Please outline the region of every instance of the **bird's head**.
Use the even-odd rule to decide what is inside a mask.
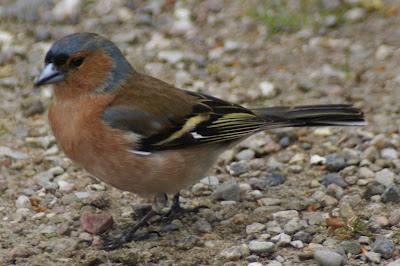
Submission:
[[[37,87],[47,84],[61,85],[60,88],[69,86],[61,86],[68,84],[85,91],[109,92],[123,83],[134,70],[115,44],[105,38],[93,33],[76,33],[67,36],[55,42],[47,53],[45,59],[45,66],[33,85]]]

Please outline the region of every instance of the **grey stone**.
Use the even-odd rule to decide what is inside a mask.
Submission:
[[[186,237],[181,240],[176,244],[177,248],[184,250],[188,250],[194,247],[198,244],[199,240],[196,236],[191,235]]]
[[[385,191],[385,187],[382,185],[378,183],[369,183],[366,188],[366,191],[364,195],[364,198],[369,199],[373,196],[376,195],[380,195]]]
[[[326,162],[327,170],[330,171],[336,172],[346,167],[346,163],[343,157],[336,153],[331,153],[333,154],[329,154],[326,158]]]
[[[267,228],[268,229],[266,229],[268,233],[280,233],[282,232],[282,228],[280,227],[279,223],[273,220],[274,221],[270,221],[266,224]]]
[[[282,137],[279,141],[279,145],[284,148],[288,147],[289,146],[291,142],[289,137],[287,136]]]
[[[369,245],[371,241],[369,237],[365,236],[360,236],[358,240],[358,242],[362,244],[366,244]]]
[[[277,248],[276,244],[275,244],[271,242],[261,241],[252,240],[248,245],[249,248],[251,252],[258,253],[271,253],[275,252]]]
[[[250,216],[250,220],[253,222],[258,222],[262,223],[264,222],[268,222],[271,218],[272,213],[282,210],[282,207],[280,206],[262,206],[264,207],[260,207],[256,208]]]
[[[364,254],[366,255],[365,256],[368,260],[369,261],[376,263],[380,263],[381,259],[381,255],[379,253],[373,252],[368,252]]]
[[[393,253],[395,250],[395,246],[391,240],[390,240],[385,236],[378,236],[373,244],[373,250],[378,253],[384,258],[387,259],[391,258]]]
[[[400,209],[395,209],[397,210],[392,211],[389,216],[389,221],[390,225],[394,226],[398,226],[400,223]]]
[[[210,233],[212,231],[212,227],[211,226],[208,222],[203,220],[200,220],[195,223],[195,228],[198,232],[205,233]]]
[[[246,226],[246,233],[248,234],[257,233],[262,231],[266,228],[265,224],[261,224],[261,223],[256,222]]]
[[[283,230],[287,233],[292,234],[300,230],[305,228],[307,224],[306,221],[302,220],[299,219],[301,218],[296,217],[292,219],[285,224]]]
[[[314,257],[317,262],[322,266],[339,266],[344,264],[344,262],[343,257],[339,254],[332,251],[324,250],[318,250],[314,253]]]
[[[309,225],[321,224],[321,222],[325,220],[322,213],[317,211],[316,212],[308,211],[303,211],[302,214],[302,218],[307,221]]]
[[[243,160],[247,161],[253,159],[255,155],[255,151],[254,151],[250,149],[246,149],[241,151],[235,155],[236,160],[241,161],[239,160]]]
[[[360,162],[361,152],[357,150],[346,148],[344,148],[341,153],[342,156],[346,162],[347,165],[355,165],[359,163]]]
[[[18,151],[14,151],[7,147],[0,147],[0,157],[7,156],[5,157],[9,157],[13,159],[19,159],[24,160],[28,158],[28,155],[24,153]]]
[[[283,201],[282,199],[272,198],[263,198],[259,199],[259,202],[261,202],[263,206],[267,206],[280,205]]]
[[[289,210],[285,211],[281,211],[273,213],[272,216],[279,224],[285,224],[290,220],[294,218],[300,217],[299,216],[299,212],[295,210]]]
[[[200,180],[200,183],[208,185],[215,185],[219,184],[219,180],[216,176],[212,175],[208,176]]]
[[[300,231],[295,234],[294,233],[293,239],[295,240],[299,240],[305,243],[309,243],[311,241],[312,237],[308,232],[302,231]]]
[[[361,247],[359,243],[354,241],[343,241],[341,244],[343,248],[346,253],[350,253],[356,255],[360,253],[361,251]]]
[[[221,251],[220,254],[222,256],[229,260],[237,260],[243,257],[245,257],[249,255],[250,253],[250,251],[247,245],[243,244],[241,245],[235,246],[227,248]]]
[[[281,184],[285,181],[286,177],[285,175],[276,173],[271,173],[273,174],[263,175],[259,178],[264,181],[270,186],[276,186]]]
[[[278,244],[278,246],[280,246],[289,245],[291,241],[291,236],[284,233],[279,233],[279,234],[271,238],[271,242],[272,241]]]
[[[359,176],[360,178],[369,179],[374,177],[375,175],[375,173],[367,167],[361,167],[359,170]]]
[[[393,183],[394,182],[394,178],[395,176],[393,172],[388,169],[383,169],[375,174],[375,179],[374,179],[376,182],[385,186],[387,186]]]
[[[369,161],[374,162],[378,157],[379,153],[378,149],[374,146],[369,146],[371,147],[366,148],[363,152],[361,156],[361,159],[368,159]]]
[[[214,199],[219,199],[226,200],[239,201],[240,199],[240,188],[236,181],[235,180],[231,180],[222,184],[218,187],[215,190],[210,196]]]
[[[328,186],[333,183],[341,187],[347,187],[347,185],[345,181],[337,174],[333,173],[326,175],[320,182],[326,186]]]
[[[393,202],[396,203],[400,202],[400,192],[398,187],[394,184],[389,184],[391,185],[387,186],[381,196],[381,199],[383,203]]]
[[[228,170],[230,174],[235,175],[239,175],[245,173],[249,171],[249,169],[245,164],[238,162],[234,162],[227,166],[227,170]]]

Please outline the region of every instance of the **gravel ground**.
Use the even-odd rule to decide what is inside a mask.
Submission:
[[[380,264],[399,265],[400,187],[400,29],[400,0],[374,1],[351,0],[268,1],[190,0],[114,1],[35,0],[3,1],[0,8],[0,265],[223,265],[367,265]],[[150,74],[188,90],[205,92],[250,107],[338,103],[351,103],[365,112],[369,123],[366,127],[286,129],[260,133],[223,154],[209,176],[181,193],[182,205],[188,207],[207,205],[208,209],[171,221],[152,225],[149,229],[159,231],[145,240],[132,242],[113,252],[101,251],[102,235],[116,236],[133,225],[137,218],[131,206],[152,201],[113,188],[97,180],[71,162],[58,147],[47,122],[46,111],[52,96],[51,88],[34,89],[33,82],[43,66],[44,55],[54,41],[65,35],[79,31],[97,32],[115,41],[137,70]]]

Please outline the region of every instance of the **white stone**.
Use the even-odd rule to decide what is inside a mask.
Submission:
[[[383,44],[378,47],[375,54],[375,58],[378,60],[384,60],[388,58],[392,53],[393,52],[393,48]]]
[[[246,233],[248,234],[257,233],[263,231],[266,227],[265,225],[257,222],[251,224],[246,226]]]
[[[302,241],[300,240],[295,240],[290,243],[293,247],[300,249],[304,247],[304,245]]]
[[[167,50],[163,51],[160,51],[157,56],[158,58],[166,61],[171,64],[175,64],[182,60],[184,57],[184,56],[183,52],[176,50]]]
[[[271,82],[267,81],[264,81],[259,84],[259,88],[263,96],[269,98],[274,98],[272,97],[276,96],[277,92],[275,85]]]
[[[15,205],[17,209],[24,208],[29,208],[31,207],[31,203],[29,198],[28,197],[24,195],[20,195],[17,199]]]
[[[316,129],[315,129],[313,133],[316,135],[321,136],[331,136],[332,134],[332,129],[328,127],[321,127]]]
[[[271,242],[272,241],[276,243],[280,246],[289,244],[291,241],[291,236],[284,233],[281,233],[271,238]]]
[[[318,155],[312,155],[310,159],[310,164],[313,165],[325,164],[326,162],[326,158]]]

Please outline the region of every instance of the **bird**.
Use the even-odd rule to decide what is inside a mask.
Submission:
[[[118,245],[124,241],[130,241],[137,230],[162,209],[167,204],[167,195],[175,194],[172,206],[179,210],[179,191],[204,177],[212,167],[221,153],[257,132],[283,127],[330,126],[361,126],[366,124],[364,113],[360,110],[346,104],[287,106],[264,107],[251,109],[205,94],[181,89],[151,76],[137,72],[127,60],[119,48],[111,41],[97,34],[84,32],[68,35],[55,42],[45,56],[44,67],[34,83],[35,87],[51,84],[55,93],[48,111],[48,120],[55,138],[64,152],[71,160],[102,181],[118,189],[131,192],[141,196],[154,196],[153,208],[135,225],[131,231],[118,241]]]

